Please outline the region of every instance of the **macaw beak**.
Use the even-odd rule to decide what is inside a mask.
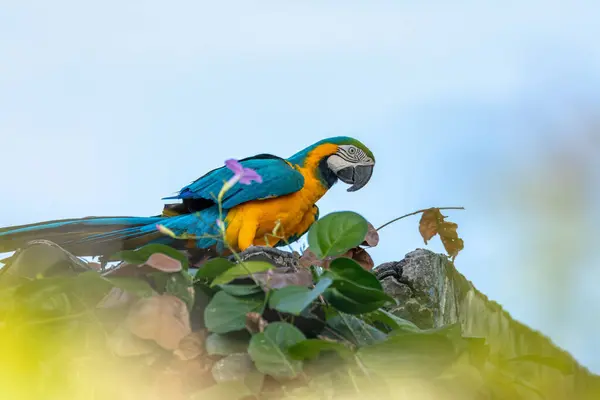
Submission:
[[[342,182],[353,185],[346,190],[349,192],[353,192],[358,190],[364,187],[369,181],[371,177],[373,172],[374,166],[373,164],[360,164],[358,165],[345,167],[339,170],[336,174]]]

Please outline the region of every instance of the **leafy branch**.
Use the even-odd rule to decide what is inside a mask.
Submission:
[[[118,267],[63,276],[43,276],[19,281],[14,287],[0,290],[0,344],[5,359],[9,361],[8,378],[26,374],[33,376],[27,388],[8,386],[2,389],[13,397],[58,398],[109,398],[159,398],[196,399],[213,398],[242,399],[271,399],[321,396],[324,387],[336,398],[345,398],[349,391],[364,397],[365,388],[381,397],[389,397],[394,382],[424,381],[443,391],[459,389],[464,398],[483,398],[476,376],[471,393],[464,389],[462,381],[447,379],[463,369],[480,367],[481,343],[461,336],[457,324],[438,329],[422,329],[392,313],[397,304],[370,270],[375,266],[367,250],[379,244],[379,230],[403,218],[422,213],[418,230],[426,243],[437,233],[452,259],[464,247],[454,223],[446,221],[440,210],[462,210],[462,207],[428,208],[401,216],[375,229],[362,215],[349,211],[329,213],[314,223],[307,234],[308,244],[300,259],[300,268],[283,272],[267,262],[243,260],[227,239],[222,204],[230,187],[259,179],[250,172],[238,169],[234,178],[226,182],[216,197],[220,217],[215,221],[219,234],[209,236],[223,243],[234,259],[218,257],[207,260],[193,274],[187,255],[164,244],[151,244],[132,251],[119,252],[109,259],[122,262]],[[80,379],[56,384],[57,375],[47,375],[49,364],[63,376],[76,376]],[[74,374],[72,355],[90,368],[88,380],[80,366]],[[198,237],[177,235],[164,225],[156,227],[162,234],[191,240]],[[270,236],[286,243],[282,224],[277,224]],[[14,362],[24,353],[31,355],[32,367]],[[109,377],[102,380],[96,379],[99,368]],[[70,349],[65,354],[52,349]],[[490,369],[493,361],[484,359]]]

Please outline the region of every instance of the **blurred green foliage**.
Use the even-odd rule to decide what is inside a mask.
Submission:
[[[186,260],[161,246],[151,245],[134,252],[120,253],[116,258],[127,261],[115,270],[95,270],[58,276],[26,277],[0,291],[0,352],[0,386],[8,398],[145,399],[172,397],[179,399],[287,399],[347,399],[380,396],[392,399],[511,399],[547,398],[543,381],[538,388],[515,373],[514,365],[525,362],[553,368],[568,376],[573,370],[556,359],[532,355],[507,360],[492,356],[485,338],[464,337],[459,324],[424,330],[384,309],[396,301],[383,292],[379,279],[350,258],[334,258],[326,271],[311,267],[315,281],[306,286],[290,284],[271,289],[268,278],[272,268],[263,262],[243,261],[237,263],[221,258],[209,260],[192,278]],[[313,225],[309,234],[310,249],[321,258],[343,254],[364,241],[368,224],[359,214],[340,212]],[[150,267],[146,264],[156,252],[168,257],[154,257]],[[267,278],[255,279],[257,273],[267,274]]]

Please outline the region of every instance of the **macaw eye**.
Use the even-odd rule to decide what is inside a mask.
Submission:
[[[350,154],[352,154],[356,153],[356,149],[354,147],[350,147],[348,151],[349,151]]]

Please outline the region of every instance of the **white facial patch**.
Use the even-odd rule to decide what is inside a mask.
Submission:
[[[346,167],[353,166],[353,164],[352,163],[345,160],[343,158],[338,155],[335,154],[330,156],[327,159],[327,164],[330,169],[335,173]]]

